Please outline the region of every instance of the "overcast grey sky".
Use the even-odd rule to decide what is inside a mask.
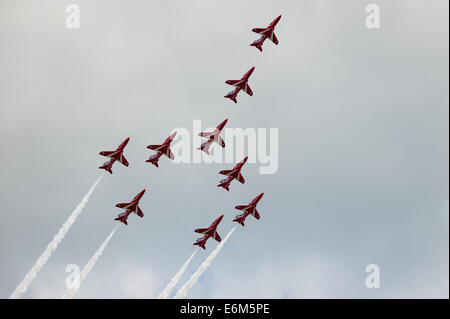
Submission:
[[[189,293],[188,297],[350,298],[449,297],[448,64],[448,1],[357,1],[208,1],[115,1],[109,0],[43,1],[0,0],[0,194],[2,220],[0,227],[0,297],[7,298],[99,175],[103,159],[97,152],[114,149],[125,137],[132,137],[124,153],[131,164],[127,169],[115,163],[114,174],[105,176],[71,230],[25,294],[25,298],[58,298],[65,292],[66,264],[84,265],[115,226],[116,203],[130,200],[141,188],[148,188],[141,202],[144,218],[129,217],[129,226],[121,226],[76,296],[82,298],[155,298],[194,250],[195,228],[207,226],[217,215],[226,215],[218,230],[222,237],[233,227],[234,206],[245,204],[262,191],[266,193],[259,204],[260,221],[249,217],[244,228],[239,226],[210,267]],[[279,128],[279,170],[273,175],[258,175],[258,164],[247,164],[243,170],[246,184],[232,183],[230,193],[217,187],[220,170],[233,167],[229,164],[174,164],[164,157],[158,169],[144,162],[152,153],[144,147],[162,142],[175,127],[192,128],[192,120],[201,120],[204,127],[214,126],[227,117],[228,127]],[[249,82],[255,95],[238,94],[238,105],[223,98],[230,88],[223,81],[241,77],[251,66],[257,66]],[[265,26],[280,14],[284,15],[277,27],[278,47],[266,40],[263,53],[248,45],[258,37],[250,29]],[[381,288],[368,290],[365,285],[365,266],[373,263],[381,267]],[[77,3],[81,11],[81,28],[68,30],[65,25],[67,3]],[[367,29],[365,7],[370,3],[381,6],[381,29]],[[210,239],[206,250],[198,253],[181,281],[185,281],[217,244]]]

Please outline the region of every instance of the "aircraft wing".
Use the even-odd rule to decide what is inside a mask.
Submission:
[[[278,45],[279,42],[274,32],[272,32],[269,38],[274,44]]]
[[[129,164],[127,160],[123,154],[119,157],[118,161],[125,166],[128,166]]]
[[[224,148],[225,147],[225,143],[223,139],[222,140],[221,136],[218,136],[216,142]]]
[[[212,237],[216,240],[216,241],[221,242],[221,238],[217,232],[218,231],[215,231]]]
[[[199,228],[201,229],[196,229],[194,232],[203,234],[204,233],[210,229],[206,228]]]
[[[269,28],[254,28],[252,31],[258,34],[262,34],[261,35],[265,34],[266,31],[267,33],[268,29]]]
[[[256,219],[260,219],[260,216],[256,208],[255,208],[252,213],[252,214]]]
[[[163,146],[161,145],[148,145],[147,148],[153,150],[157,151]]]
[[[120,203],[115,205],[117,206],[115,207],[121,208],[125,208],[131,204],[132,203]]]
[[[249,85],[247,84],[246,84],[243,89],[248,95],[252,96],[253,94],[253,93]]]
[[[224,175],[228,176],[234,171],[232,170],[223,170],[218,173]]]
[[[226,83],[227,84],[234,86],[235,86],[241,81],[239,80],[227,80]]]
[[[99,153],[100,155],[104,156],[109,157],[115,153],[117,152],[115,151],[103,151]]]
[[[208,137],[212,135],[214,133],[212,132],[203,132],[199,133],[199,136],[207,138]]]
[[[166,156],[173,160],[175,158],[173,153],[172,152],[170,148],[167,148],[167,150],[165,154]]]
[[[242,174],[240,172],[237,179],[240,183],[244,184],[245,182],[245,180]]]
[[[138,205],[137,209],[137,213],[135,210],[134,213],[140,217],[143,217],[144,215],[142,211]]]

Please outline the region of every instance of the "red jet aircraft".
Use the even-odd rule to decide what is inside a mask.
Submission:
[[[241,170],[248,158],[248,155],[231,170],[223,170],[218,173],[224,175],[229,176],[225,179],[222,179],[219,184],[218,187],[222,187],[228,191],[229,191],[229,186],[231,182],[233,179],[237,179],[240,183],[245,183],[245,180],[241,173]]]
[[[173,160],[174,156],[170,148],[171,143],[175,136],[176,136],[177,132],[176,131],[170,135],[161,145],[150,145],[146,147],[157,152],[157,153],[151,156],[146,162],[149,162],[158,167],[158,161],[162,154]]]
[[[216,241],[221,242],[221,238],[217,232],[217,227],[221,221],[224,215],[222,215],[216,219],[208,228],[204,228],[196,229],[195,232],[198,233],[203,234],[203,237],[197,239],[197,241],[192,245],[197,245],[202,248],[205,249],[205,244],[207,240],[211,237],[215,239]]]
[[[128,138],[124,141],[123,141],[115,151],[103,151],[99,153],[100,155],[105,156],[110,158],[110,160],[106,162],[101,166],[100,165],[99,169],[103,169],[107,171],[111,174],[113,173],[111,169],[116,160],[118,161],[125,166],[128,166],[129,164],[123,154],[123,151],[128,142],[129,142],[130,138]]]
[[[137,194],[131,202],[127,203],[120,203],[115,206],[119,208],[125,209],[125,212],[122,213],[118,215],[118,217],[114,219],[119,221],[127,225],[127,220],[128,216],[132,213],[134,213],[140,217],[143,217],[144,215],[142,211],[138,205],[140,200],[144,194],[145,193],[145,189],[144,189],[139,193]]]
[[[237,103],[237,99],[236,98],[238,93],[242,90],[252,97],[253,93],[251,89],[248,84],[248,81],[255,68],[256,67],[252,67],[240,80],[228,80],[224,83],[234,86],[235,88],[234,90],[230,92],[226,95],[223,97],[231,99],[233,102]]]
[[[237,222],[243,226],[244,226],[244,222],[247,216],[251,214],[252,215],[257,219],[259,220],[260,216],[256,208],[257,205],[260,199],[263,197],[264,193],[261,193],[256,197],[247,205],[239,205],[234,208],[242,211],[244,212],[238,215],[237,215],[233,221]]]
[[[222,130],[226,124],[228,120],[229,119],[225,119],[223,122],[218,125],[216,129],[212,132],[203,132],[199,133],[199,136],[206,138],[208,138],[208,140],[202,143],[200,147],[198,149],[205,152],[205,153],[209,155],[209,148],[213,142],[215,142],[222,146],[223,148],[225,147],[225,143],[221,137],[220,134]]]
[[[254,46],[255,47],[262,52],[262,46],[265,40],[268,38],[275,44],[278,45],[278,40],[274,32],[275,27],[281,18],[281,15],[274,20],[273,20],[267,28],[255,28],[251,30],[256,33],[261,35],[261,37],[253,42],[250,46]]]

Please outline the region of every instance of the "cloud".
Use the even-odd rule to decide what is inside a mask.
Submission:
[[[203,0],[128,4],[117,0],[78,1],[81,11],[81,29],[68,31],[64,26],[65,6],[55,0],[33,5],[20,0],[3,3],[0,12],[0,147],[5,156],[1,157],[0,197],[3,222],[0,226],[0,294],[6,298],[29,269],[30,256],[37,256],[48,242],[42,234],[50,234],[64,222],[61,212],[76,206],[102,161],[97,152],[117,146],[127,136],[132,137],[125,154],[131,165],[106,176],[64,241],[29,290],[25,297],[60,296],[64,291],[65,266],[70,263],[84,265],[110,228],[117,211],[113,204],[129,200],[140,188],[150,189],[141,203],[145,218],[131,220],[125,231],[105,251],[79,292],[78,298],[156,297],[177,269],[196,238],[192,231],[222,212],[225,217],[218,232],[232,228],[235,205],[248,203],[257,193],[266,192],[258,208],[262,218],[236,230],[227,246],[190,292],[190,296],[341,296],[372,297],[448,295],[436,280],[448,277],[448,226],[437,207],[448,198],[448,1],[380,0],[381,29],[365,29],[365,2],[350,0],[342,6],[331,0],[306,2],[283,0],[256,6],[254,1],[214,2]],[[191,128],[193,119],[201,119],[205,126],[213,126],[228,117],[227,127],[279,128],[279,170],[273,175],[259,175],[256,164],[245,166],[246,183],[225,194],[217,188],[218,172],[230,165],[174,164],[167,160],[157,169],[148,165],[146,145],[160,143],[175,127]],[[225,80],[238,77],[252,65],[257,66],[250,82],[254,96],[241,96],[237,105],[222,98],[228,90]],[[257,37],[250,29],[263,26],[280,14],[284,15],[277,27],[278,46],[266,42],[263,53],[248,45]],[[382,271],[382,290],[368,291],[364,286],[364,267],[371,262],[379,264]],[[259,276],[265,276],[271,290],[260,287]],[[197,259],[191,265],[198,268]]]

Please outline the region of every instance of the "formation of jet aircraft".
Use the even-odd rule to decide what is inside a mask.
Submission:
[[[255,47],[262,52],[262,45],[266,39],[270,39],[274,44],[278,45],[279,41],[275,34],[275,28],[281,18],[281,15],[275,19],[265,28],[255,28],[251,30],[260,35],[260,38],[256,40],[249,45]],[[252,67],[240,80],[228,80],[224,83],[234,86],[235,88],[223,97],[230,99],[235,103],[237,103],[237,97],[238,93],[242,90],[252,97],[253,92],[249,86],[248,83],[249,78],[256,67]]]
[[[238,80],[227,80],[225,83],[235,88],[223,97],[228,98],[237,104],[237,95],[242,90],[249,95],[253,97],[253,92],[248,83],[250,77],[256,68],[253,66],[250,70],[246,72],[242,78]],[[251,30],[261,36],[249,45],[255,47],[262,53],[262,47],[266,39],[270,39],[274,44],[278,45],[279,41],[275,34],[275,28],[281,18],[281,15],[276,18],[265,28],[255,28]],[[265,193],[262,193],[257,196],[247,205],[239,205],[234,208],[242,211],[242,213],[236,216],[233,222],[236,222],[244,226],[245,219],[250,215],[259,220],[260,216],[256,206]],[[231,182],[235,179],[244,184],[245,180],[241,173],[241,169],[249,157],[246,157],[241,161],[231,170],[225,170],[218,172],[228,177],[221,180],[218,187],[222,187],[228,191]],[[227,122],[225,119],[213,132],[203,132],[198,135],[209,140],[203,142],[198,149],[208,154],[210,146],[215,142],[225,148],[225,143],[219,135]],[[196,229],[195,232],[203,234],[203,237],[197,239],[194,245],[197,245],[205,249],[205,243],[211,236],[219,242],[221,241],[220,237],[217,232],[217,227],[224,215],[222,215],[217,219],[207,228]]]
[[[221,238],[217,232],[217,228],[222,219],[224,215],[222,215],[214,221],[209,227],[205,228],[196,229],[195,232],[203,235],[203,237],[198,238],[193,245],[197,245],[202,248],[206,249],[205,245],[207,240],[211,237],[215,239],[216,241],[221,242]],[[235,208],[244,212],[236,216],[233,222],[237,222],[243,226],[244,226],[244,222],[248,215],[252,215],[259,220],[260,216],[258,211],[256,207],[261,198],[263,197],[264,193],[262,193],[257,196],[247,205],[239,205],[235,207]]]
[[[202,151],[209,155],[209,149],[214,142],[218,144],[224,149],[225,143],[221,136],[221,132],[229,120],[225,119],[211,132],[202,132],[198,135],[206,139],[200,146],[198,150]],[[125,166],[130,165],[123,154],[125,146],[129,143],[130,138],[126,138],[115,151],[103,151],[98,154],[109,158],[110,159],[98,168],[103,169],[111,174],[113,164],[118,161]],[[234,87],[234,90],[228,93],[225,97],[237,104],[237,95],[242,90],[252,97],[253,93],[248,83],[250,77],[256,68],[254,66],[239,80],[227,80],[225,83]],[[127,225],[127,218],[132,212],[142,218],[144,214],[139,206],[139,202],[145,193],[145,188],[128,203],[120,203],[115,206],[125,210],[114,219]],[[276,26],[281,18],[281,14],[265,28],[255,28],[251,30],[261,36],[250,45],[262,52],[262,45],[266,39],[270,39],[277,46],[279,42],[274,32]],[[158,167],[158,162],[161,156],[164,155],[173,160],[174,156],[170,148],[172,142],[178,132],[173,132],[161,145],[150,145],[146,147],[157,152],[146,161]],[[216,229],[225,215],[220,215],[209,227],[196,229],[195,232],[203,235],[203,237],[198,238],[194,244],[206,250],[205,245],[208,239],[212,237],[218,242],[222,241]],[[247,205],[239,205],[234,208],[243,211],[232,220],[243,226],[246,219],[250,214],[259,221],[260,216],[256,206],[265,193],[262,193],[257,196]],[[243,166],[246,162],[248,158],[247,156],[231,170],[223,170],[218,173],[226,176],[226,178],[221,180],[218,186],[228,190],[231,183],[235,179],[244,185],[245,180],[241,172]]]

